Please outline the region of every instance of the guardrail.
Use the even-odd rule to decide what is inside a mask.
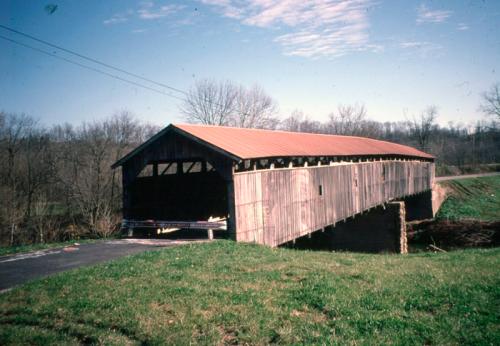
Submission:
[[[184,229],[225,230],[227,229],[227,224],[225,220],[215,221],[175,221],[153,220],[131,220],[123,219],[122,222],[122,229],[144,228],[167,229],[177,228],[180,229]]]

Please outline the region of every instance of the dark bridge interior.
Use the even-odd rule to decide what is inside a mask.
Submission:
[[[136,179],[132,183],[129,190],[131,203],[127,218],[131,219],[144,220],[148,219],[174,221],[196,221],[207,220],[211,217],[226,217],[228,213],[227,188],[226,183],[220,175],[209,163],[198,161],[183,162],[152,163],[146,166]]]

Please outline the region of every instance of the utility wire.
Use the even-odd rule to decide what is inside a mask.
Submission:
[[[114,66],[109,64],[60,46],[4,25],[0,23],[0,28],[4,29],[51,47],[65,52],[94,63],[127,75],[162,87],[179,93],[189,98],[189,93],[185,91],[168,85],[139,75]],[[81,67],[122,81],[133,85],[159,93],[183,101],[187,99],[170,94],[158,89],[147,86],[121,77],[107,72],[57,55],[52,53],[0,35],[0,38],[5,40],[56,58]],[[224,107],[223,105],[208,99],[205,99],[206,102],[219,107]],[[246,112],[245,115],[249,115]]]
[[[150,79],[114,66],[109,64],[90,57],[71,50],[57,45],[44,40],[22,32],[4,25],[0,24],[0,28],[4,29],[38,42],[60,50],[91,62],[128,75],[141,80],[163,87],[182,94],[186,96],[189,94],[182,90],[168,85],[160,82],[155,81]]]
[[[15,40],[4,36],[0,35],[0,39],[2,39],[10,42],[38,52],[55,58],[80,67],[93,71],[124,82],[152,91],[174,98],[185,101],[185,99],[181,97],[170,94],[158,89],[147,86],[121,77],[107,72],[69,59],[65,58],[44,50]]]

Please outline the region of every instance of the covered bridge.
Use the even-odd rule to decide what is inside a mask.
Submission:
[[[205,223],[211,217],[227,218],[227,229],[235,240],[277,246],[324,228],[385,203],[430,191],[434,180],[434,157],[411,147],[383,141],[359,137],[328,135],[201,125],[183,125],[171,124],[114,164],[113,168],[122,166],[123,186],[123,215],[125,224],[136,226],[147,220],[155,225],[196,227],[217,228],[216,224]]]

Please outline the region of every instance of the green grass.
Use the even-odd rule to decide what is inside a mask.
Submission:
[[[39,243],[26,245],[12,246],[0,247],[0,256],[8,255],[12,254],[23,253],[40,250],[47,249],[62,247],[72,245],[76,242],[81,244],[86,243],[91,243],[96,242],[101,240],[97,239],[78,239],[80,240],[75,240],[63,242],[45,243]]]
[[[161,344],[340,344],[500,344],[500,249],[478,249],[435,254],[425,253],[402,256],[298,251],[235,243],[230,241],[217,241],[211,243],[195,244],[144,253],[105,264],[72,271],[31,283],[0,295],[0,344]]]
[[[468,218],[489,221],[500,220],[500,176],[485,177],[448,181],[441,183],[451,190],[451,195],[443,204],[437,215],[438,218],[454,220]]]

